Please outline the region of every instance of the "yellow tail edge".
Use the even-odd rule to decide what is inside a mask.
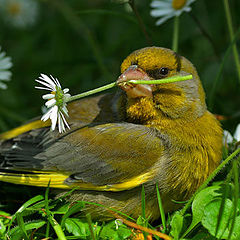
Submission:
[[[50,181],[50,183],[49,187],[54,188],[69,189],[73,188],[72,187],[65,184],[64,181],[68,176],[69,175],[59,173],[49,172],[36,172],[32,174],[24,173],[17,173],[1,172],[0,170],[0,181],[9,183],[25,185],[32,186],[43,187],[47,187],[49,183]]]
[[[44,122],[41,120],[38,120],[31,122],[21,126],[8,131],[4,133],[0,134],[0,140],[7,140],[15,137],[19,135],[29,131],[35,129],[46,127],[51,125],[50,119],[49,121]]]
[[[154,173],[152,171],[148,172],[127,180],[121,183],[118,183],[106,185],[95,185],[91,183],[82,182],[82,181],[75,182],[69,185],[64,182],[70,175],[66,173],[46,172],[36,171],[32,171],[32,173],[17,173],[1,172],[0,170],[0,181],[9,183],[25,185],[31,186],[42,187],[51,187],[49,188],[67,189],[78,188],[78,190],[83,190],[104,191],[108,191],[115,192],[127,190],[134,188],[148,181],[154,177]]]

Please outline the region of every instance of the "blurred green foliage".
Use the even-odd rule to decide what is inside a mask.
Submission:
[[[1,121],[0,132],[13,128],[26,121],[41,114],[41,107],[44,103],[40,96],[44,93],[34,88],[35,84],[34,80],[42,73],[51,74],[59,79],[63,87],[69,87],[71,94],[79,93],[114,81],[120,73],[120,65],[123,59],[134,50],[151,45],[171,48],[172,40],[173,18],[160,26],[155,26],[155,19],[150,16],[150,0],[134,1],[152,42],[148,43],[134,14],[127,5],[118,1],[99,0],[95,1],[71,0],[50,0],[48,1],[39,1],[38,18],[34,25],[21,29],[12,26],[4,20],[4,16],[0,16],[0,44],[7,55],[12,57],[13,64],[12,71],[12,78],[7,90],[0,90],[0,115]],[[218,0],[197,0],[192,6],[191,14],[184,13],[180,19],[179,53],[189,59],[196,67],[201,78],[208,97],[213,86],[213,82],[218,72],[221,61],[230,43],[223,3]],[[233,131],[240,120],[240,112],[239,108],[240,98],[240,84],[237,77],[235,63],[231,52],[224,66],[224,70],[215,90],[213,113],[233,117],[223,123],[223,127]],[[240,17],[239,13],[240,5],[240,0],[229,0],[235,31],[240,24]],[[212,43],[201,30],[199,23],[211,38]]]

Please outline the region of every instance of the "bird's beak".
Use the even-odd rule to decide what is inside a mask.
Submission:
[[[152,97],[152,85],[142,84],[138,84],[128,83],[129,80],[148,80],[152,79],[146,74],[148,73],[145,72],[140,68],[136,65],[131,65],[125,72],[120,75],[117,81],[118,86],[123,90],[124,90],[129,98],[146,97]]]

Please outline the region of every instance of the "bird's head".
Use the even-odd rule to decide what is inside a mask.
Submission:
[[[126,108],[127,118],[139,122],[145,123],[149,121],[157,120],[160,116],[174,119],[181,118],[187,119],[190,121],[203,115],[206,110],[205,95],[203,88],[196,70],[190,61],[169,49],[157,47],[148,47],[133,52],[124,60],[121,66],[121,74],[118,79],[119,86],[126,94],[127,101]],[[122,84],[129,80],[142,80],[165,79],[163,78],[192,74],[193,79],[185,81],[179,82],[160,84],[149,85],[139,84]]]

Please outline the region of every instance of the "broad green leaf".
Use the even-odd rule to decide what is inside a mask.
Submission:
[[[125,225],[121,225],[117,231],[118,235],[120,238],[121,239],[125,239],[129,238],[132,234],[132,231]]]
[[[212,186],[204,189],[196,195],[196,196],[192,204],[192,210],[193,218],[192,222],[196,224],[200,222],[202,219],[204,212],[205,206],[218,197],[219,197],[222,195],[221,190],[221,186]]]
[[[78,236],[84,239],[87,239],[88,236],[90,236],[90,232],[88,223],[79,219],[75,218],[67,218],[65,221],[65,226],[68,232],[73,234],[74,236]]]
[[[204,215],[201,222],[204,227],[214,236],[221,239],[227,239],[232,221],[233,221],[232,216],[233,203],[230,199],[226,199],[224,206],[222,210],[222,216],[220,220],[219,218],[219,214],[221,206],[221,199],[218,199],[211,202],[207,205],[205,206]],[[235,220],[236,221],[234,227],[232,236],[231,240],[238,240],[237,237],[240,233],[240,216],[237,216]]]
[[[182,231],[183,223],[183,218],[182,214],[179,214],[181,213],[177,211],[173,216],[170,224],[171,226],[171,230],[170,235],[174,237],[175,240],[179,239],[181,231]]]
[[[111,239],[118,240],[127,239],[132,234],[131,230],[127,228],[124,224],[118,225],[118,227],[116,227],[115,221],[112,221],[104,226],[101,230],[100,235],[100,239]]]
[[[221,190],[221,186],[215,185],[217,186],[214,186],[208,187],[199,192],[194,199],[192,205],[192,222],[188,229],[187,230],[183,235],[183,237],[187,235],[197,224],[201,222],[204,212],[205,206],[216,198],[220,197],[222,195]]]

